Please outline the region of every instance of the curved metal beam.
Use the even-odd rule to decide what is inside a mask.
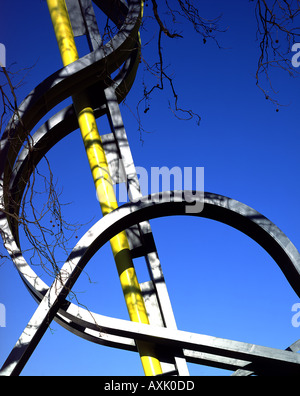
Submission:
[[[10,120],[1,140],[1,152],[0,167],[4,169],[3,182],[4,184],[8,183],[7,174],[11,166],[15,163],[16,157],[22,145],[33,128],[44,115],[56,105],[65,99],[78,91],[78,87],[85,88],[107,79],[120,66],[128,59],[130,52],[138,48],[138,41],[137,37],[140,24],[140,0],[130,0],[128,6],[128,13],[124,22],[118,33],[106,44],[69,65],[59,70],[47,78],[34,89],[23,101],[18,109],[18,115],[16,115]],[[14,143],[14,150],[10,149],[12,139]],[[26,124],[26,130],[22,127]]]
[[[135,224],[158,217],[178,215],[189,215],[208,218],[227,224],[249,236],[268,252],[279,266],[296,293],[300,298],[300,256],[298,251],[284,233],[269,220],[250,207],[227,197],[210,193],[197,193],[190,191],[171,192],[144,197],[137,203],[124,205],[99,221],[84,235],[75,247],[61,271],[61,276],[55,279],[55,287],[49,287],[35,273],[23,257],[18,238],[18,221],[10,218],[9,211],[14,204],[17,213],[26,184],[29,180],[32,170],[29,165],[29,152],[26,147],[19,153],[34,126],[53,107],[67,97],[78,93],[78,88],[88,90],[96,116],[100,116],[107,111],[104,97],[94,94],[108,86],[112,86],[116,91],[119,102],[125,97],[134,80],[138,64],[139,46],[137,37],[140,20],[140,0],[130,0],[126,8],[119,32],[110,42],[53,74],[35,88],[21,104],[18,116],[11,119],[0,143],[1,147],[0,171],[1,177],[0,190],[2,210],[0,217],[1,226],[5,235],[4,242],[26,286],[37,301],[41,303],[32,323],[36,323],[36,329],[31,330],[35,341],[42,335],[50,316],[74,333],[93,342],[136,351],[135,340],[142,340],[166,345],[174,350],[180,358],[182,354],[190,361],[196,360],[209,365],[231,369],[240,368],[236,373],[247,375],[253,370],[258,373],[267,373],[271,370],[299,372],[300,358],[295,352],[299,345],[299,340],[285,351],[197,334],[183,332],[166,328],[156,328],[104,316],[90,312],[66,301],[65,298],[81,271],[94,254],[111,238],[119,232]],[[59,112],[43,125],[30,140],[30,147],[35,149],[30,158],[36,165],[54,144],[78,127],[73,108],[69,106]],[[117,77],[112,82],[110,76],[121,64],[125,64]],[[32,350],[33,346],[22,342],[17,349]],[[197,212],[192,208],[199,203],[204,205],[203,210]],[[117,19],[113,9],[109,7],[108,12],[112,19]],[[62,281],[62,273],[71,274]],[[118,4],[124,5],[123,0],[118,0]],[[4,195],[3,191],[9,190],[9,194]]]
[[[29,328],[37,339],[44,333],[46,321],[53,319],[59,308],[58,302],[68,294],[83,269],[92,256],[112,237],[126,227],[145,220],[159,217],[175,215],[189,215],[187,209],[192,203],[192,198],[197,196],[194,192],[182,191],[169,194],[170,200],[165,200],[167,195],[155,194],[144,198],[138,203],[125,205],[99,220],[80,240],[71,253],[52,286],[47,292],[34,316],[23,333],[28,335]],[[171,348],[178,347],[202,353],[201,357],[203,361],[207,360],[210,365],[230,365],[230,359],[238,359],[232,361],[231,366],[242,364],[243,366],[251,364],[251,369],[259,373],[279,372],[292,374],[299,371],[300,363],[300,355],[291,351],[286,351],[198,334],[134,323],[122,320],[104,317],[100,315],[85,312],[77,307],[77,314],[86,319],[88,315],[92,315],[94,323],[81,321],[86,325],[95,330],[100,329],[114,336],[137,339],[162,344]],[[250,226],[249,236],[260,234],[261,238],[253,238],[268,251],[269,247],[269,238],[274,239],[273,246],[277,245],[284,263],[283,267],[292,265],[299,276],[299,253],[283,233],[271,222],[253,209],[237,201],[215,194],[205,193],[203,212],[191,214],[195,216],[210,218],[220,221],[241,230],[246,226]],[[22,351],[23,357],[30,345],[19,342],[14,353]],[[8,371],[9,364],[4,365]]]

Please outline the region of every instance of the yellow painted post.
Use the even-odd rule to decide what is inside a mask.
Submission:
[[[86,94],[82,93],[72,97],[86,151],[101,208],[104,216],[118,207],[109,171],[105,154],[94,115],[93,110],[89,105],[89,101]],[[125,230],[111,239],[110,242],[130,318],[134,322],[149,324],[148,317],[138,281],[130,254],[129,246]],[[65,0],[47,0],[49,10],[63,63],[65,67],[79,58],[68,13],[65,2]],[[137,346],[141,359],[145,375],[149,376],[161,374],[162,371],[160,363],[156,356],[152,345],[146,342],[137,341]]]

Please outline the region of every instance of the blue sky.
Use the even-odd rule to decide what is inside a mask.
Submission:
[[[229,29],[218,37],[224,49],[218,49],[215,43],[209,41],[204,45],[201,37],[186,25],[176,28],[184,31],[185,39],[170,40],[164,39],[165,63],[174,75],[180,103],[201,115],[200,127],[194,120],[186,122],[177,120],[168,108],[169,92],[152,97],[149,111],[142,115],[143,124],[148,133],[143,133],[141,142],[137,124],[131,112],[142,93],[142,81],[148,77],[141,62],[134,86],[121,110],[135,164],[150,171],[152,167],[205,167],[205,190],[230,197],[249,205],[270,219],[289,237],[296,247],[300,247],[298,198],[300,193],[298,173],[300,167],[298,126],[300,122],[299,106],[300,79],[292,78],[280,71],[274,71],[272,77],[280,102],[287,105],[278,110],[266,100],[255,84],[255,74],[259,53],[253,4],[247,1],[228,1],[215,0],[202,2],[201,11],[207,19],[222,14],[222,26]],[[292,307],[299,299],[271,257],[253,241],[236,230],[214,221],[198,218],[175,217],[152,220],[151,225],[179,329],[284,349],[299,338],[300,330],[292,326]],[[0,41],[6,45],[7,64],[14,70],[31,67],[17,93],[20,102],[38,83],[62,66],[46,2],[12,0],[3,4],[1,8]],[[144,375],[140,361],[137,354],[92,344],[68,332],[53,322],[23,371],[22,375]],[[65,206],[65,218],[71,222],[88,223],[77,232],[80,238],[101,216],[79,131],[75,131],[54,148],[48,155],[57,184],[62,190],[61,200],[71,205]],[[85,275],[74,285],[80,300],[92,310],[107,315],[125,319],[128,317],[111,252],[106,245],[85,268],[92,282]],[[36,304],[26,290],[12,264],[8,261],[0,269],[0,302],[6,307],[6,327],[0,328],[0,365],[2,365],[36,308]],[[230,373],[189,363],[190,373],[194,375],[227,375]],[[154,37],[154,42],[143,49],[143,56],[151,63],[156,42]],[[109,133],[107,121],[99,119],[99,130]],[[149,32],[142,32],[142,40],[145,44],[152,32],[150,23]],[[137,270],[140,282],[145,275],[138,261]],[[78,241],[74,239],[70,243],[70,248]]]

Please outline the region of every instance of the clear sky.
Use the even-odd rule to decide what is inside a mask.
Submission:
[[[212,18],[222,14],[222,26],[228,30],[217,37],[224,49],[219,49],[212,40],[203,45],[202,38],[186,25],[178,26],[176,30],[184,32],[186,38],[174,40],[164,38],[165,63],[174,75],[180,103],[201,115],[200,127],[195,120],[179,122],[168,108],[169,92],[154,96],[150,104],[150,110],[142,116],[143,125],[149,133],[143,133],[141,142],[138,126],[131,112],[142,93],[147,76],[141,63],[134,86],[121,110],[135,164],[148,170],[155,167],[204,167],[206,191],[231,197],[252,207],[274,222],[299,249],[299,200],[300,186],[298,172],[300,168],[299,145],[299,96],[300,80],[276,70],[272,75],[279,101],[287,106],[280,107],[279,112],[264,96],[255,85],[255,75],[259,53],[253,3],[246,0],[212,0],[201,2],[201,12],[205,18]],[[292,326],[292,307],[299,299],[272,258],[248,237],[225,225],[201,218],[174,217],[152,220],[151,224],[177,323],[178,329],[284,349],[300,338],[300,329]],[[40,82],[62,66],[46,2],[37,0],[10,0],[1,5],[0,42],[6,46],[7,65],[13,70],[28,68],[23,84],[17,91],[19,102]],[[53,322],[22,372],[23,375],[143,375],[139,356],[133,353],[92,344],[70,333]],[[61,200],[66,203],[64,215],[69,222],[89,223],[81,228],[77,234],[80,238],[101,216],[79,131],[75,131],[54,148],[48,155],[58,186],[62,191]],[[84,275],[75,286],[79,300],[93,311],[126,320],[128,316],[111,253],[106,245],[85,268],[92,282]],[[6,307],[6,327],[0,327],[0,365],[2,365],[36,308],[36,304],[27,291],[12,264],[7,261],[0,269],[0,302]],[[227,375],[231,373],[189,363],[190,373],[194,375]],[[157,37],[143,49],[143,56],[152,64]],[[150,22],[148,30],[141,33],[143,44],[154,34]],[[100,133],[109,133],[107,122],[99,119]],[[141,282],[145,280],[143,269],[136,268]],[[78,241],[74,238],[70,243],[70,248]]]

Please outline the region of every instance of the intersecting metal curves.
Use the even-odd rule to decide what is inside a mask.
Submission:
[[[96,342],[134,350],[134,344],[133,340],[137,339],[154,341],[178,352],[179,356],[183,355],[188,361],[196,361],[206,364],[229,369],[242,369],[246,372],[261,374],[294,374],[299,373],[300,356],[297,352],[279,350],[256,345],[170,329],[137,324],[127,321],[107,317],[94,313],[89,312],[70,303],[65,312],[61,310],[58,315],[64,318],[63,325],[72,320],[69,324],[77,334]],[[48,326],[47,321],[57,314],[59,307],[58,300],[66,295],[93,254],[115,234],[125,227],[150,219],[164,216],[179,215],[186,215],[186,207],[191,204],[191,194],[194,198],[195,193],[185,191],[180,194],[178,192],[168,195],[177,199],[164,199],[164,194],[144,197],[139,204],[128,204],[121,207],[114,212],[98,221],[82,238],[75,247],[61,271],[65,282],[57,281],[47,292],[40,305],[39,309],[43,312],[43,322],[39,311],[36,315],[38,319],[33,318],[24,332],[28,335],[29,330],[37,333],[36,338],[41,337]],[[204,203],[204,211],[193,215],[220,221],[246,233],[272,255],[275,248],[277,252],[276,261],[285,274],[292,285],[300,278],[300,256],[298,251],[283,233],[269,220],[251,208],[237,201],[219,195],[206,193]],[[23,343],[24,351],[18,346],[14,352],[14,357],[18,351],[26,355],[26,343]],[[299,286],[293,289],[299,294]],[[9,369],[9,365],[3,369]],[[182,199],[178,200],[179,195]]]
[[[27,288],[39,304],[37,309],[1,370],[1,375],[18,375],[21,371],[52,319],[79,336],[96,343],[129,350],[136,351],[136,340],[148,341],[162,347],[167,369],[174,368],[178,374],[186,374],[186,361],[232,370],[236,370],[235,375],[270,374],[296,374],[300,372],[300,342],[295,343],[285,351],[261,346],[177,330],[175,321],[150,226],[148,221],[154,218],[177,215],[189,215],[208,218],[231,226],[252,238],[271,255],[284,274],[296,293],[300,298],[300,254],[290,240],[269,220],[253,209],[233,199],[211,193],[184,191],[169,192],[142,197],[118,104],[127,94],[135,78],[140,50],[137,39],[141,4],[139,0],[130,0],[124,13],[119,32],[107,45],[94,49],[91,53],[50,76],[30,93],[19,108],[19,116],[12,119],[1,141],[0,173],[1,177],[0,189],[1,203],[0,223],[5,245]],[[79,86],[88,87],[96,117],[107,114],[113,133],[103,140],[123,164],[130,194],[138,202],[124,205],[100,220],[80,239],[56,278],[50,287],[34,272],[23,256],[19,241],[17,219],[9,214],[12,206],[17,214],[24,190],[30,178],[33,168],[54,145],[78,127],[73,107],[69,106],[60,111],[39,128],[30,139],[30,150],[25,144],[27,135],[47,112],[65,98],[75,93]],[[133,257],[145,256],[151,277],[146,286],[155,297],[160,310],[158,315],[161,322],[161,326],[145,325],[93,313],[65,300],[65,298],[88,261],[109,239],[124,229],[128,232]],[[118,21],[109,2],[97,2],[112,19]],[[198,202],[204,204],[202,212],[187,210]],[[109,76],[122,64],[122,69],[113,80]],[[75,29],[81,34],[83,27],[79,24]],[[89,0],[80,0],[85,6],[89,7]],[[133,238],[133,234],[138,235],[138,242]],[[120,6],[125,7],[124,1],[119,1]]]

